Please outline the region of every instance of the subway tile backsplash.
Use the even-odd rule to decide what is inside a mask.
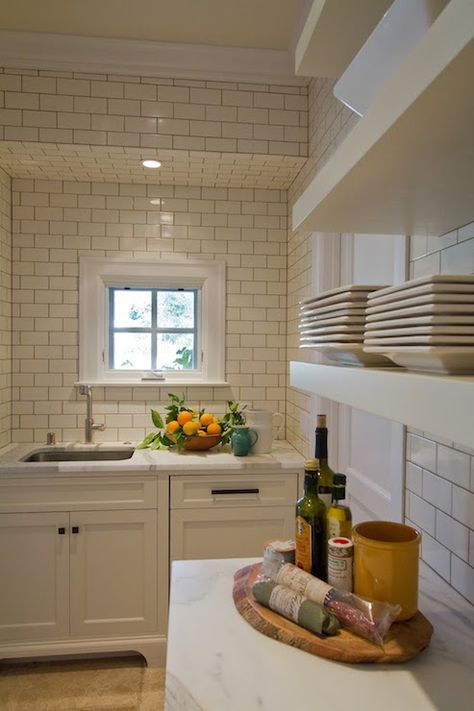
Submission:
[[[85,404],[74,385],[78,377],[78,260],[81,255],[219,260],[226,262],[226,373],[229,387],[190,387],[184,392],[191,403],[223,415],[226,400],[235,399],[284,413],[286,389],[286,268],[287,191],[281,190],[201,187],[13,179],[13,358],[14,362],[12,440],[44,442],[48,431],[56,431],[58,441],[82,441]],[[150,407],[163,407],[168,398],[169,386],[153,388],[94,388],[94,412],[106,426],[106,431],[94,433],[96,441],[140,441],[151,426]],[[159,200],[157,205],[150,204],[151,197]]]
[[[423,530],[422,559],[472,603],[474,602],[474,450],[437,438],[429,433],[410,431],[407,438],[406,487],[406,519]],[[410,241],[410,278],[433,273],[474,273],[474,222],[440,236],[413,236]]]

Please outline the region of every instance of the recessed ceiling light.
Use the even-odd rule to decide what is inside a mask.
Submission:
[[[142,160],[142,165],[147,168],[150,168],[155,169],[161,167],[161,162],[153,159]]]

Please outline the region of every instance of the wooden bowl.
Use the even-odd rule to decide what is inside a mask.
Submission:
[[[214,435],[210,435],[202,436],[197,435],[193,436],[188,436],[184,445],[184,449],[190,451],[202,451],[207,450],[217,445],[221,440],[221,434]]]

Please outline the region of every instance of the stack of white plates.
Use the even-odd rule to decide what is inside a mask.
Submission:
[[[365,352],[363,343],[364,335],[365,313],[368,294],[382,287],[371,285],[346,285],[322,293],[318,296],[309,298],[300,302],[299,322],[300,338],[300,347],[318,350],[331,360],[346,364],[357,365],[389,365],[393,366],[393,362],[381,355]]]
[[[474,275],[445,274],[426,276],[397,285],[379,290],[368,295],[368,301],[364,345],[364,352],[388,356],[393,362],[411,369],[431,372],[467,374],[474,372]]]

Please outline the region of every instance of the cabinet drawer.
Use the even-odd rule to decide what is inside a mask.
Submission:
[[[175,476],[171,478],[171,509],[190,508],[209,508],[293,505],[296,501],[297,495],[297,474],[270,473],[265,475],[248,475],[243,474],[228,476],[224,475],[202,476]]]
[[[66,479],[56,478],[24,479],[20,482],[8,481],[0,482],[0,511],[7,512],[95,510],[106,509],[140,509],[157,508],[157,483],[155,479],[131,478],[99,478],[86,476]]]
[[[265,506],[260,508],[236,507],[225,510],[221,509],[188,511],[184,509],[171,512],[171,536],[170,547],[172,560],[222,558],[262,557],[265,542],[272,539],[288,539],[294,536],[294,523],[295,519],[293,506]]]

